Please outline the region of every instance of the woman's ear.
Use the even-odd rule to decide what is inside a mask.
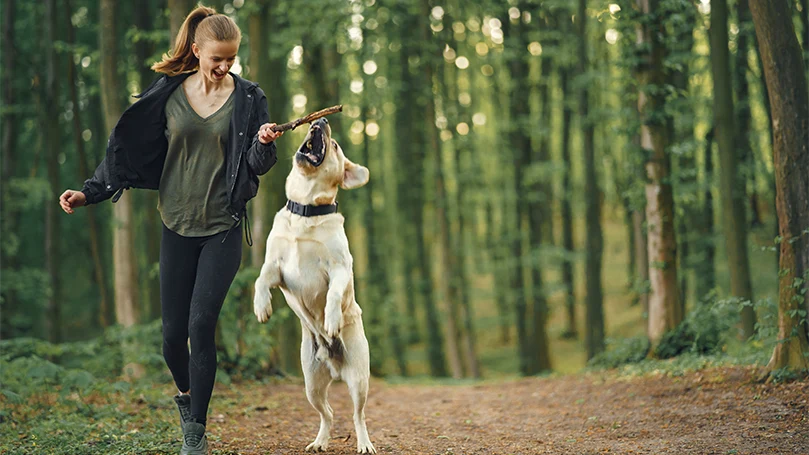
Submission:
[[[364,186],[369,181],[369,171],[366,167],[356,164],[345,158],[343,180],[341,184],[341,188],[348,190]]]
[[[196,43],[192,43],[191,46],[192,51],[195,57],[199,60],[200,56],[200,50]]]

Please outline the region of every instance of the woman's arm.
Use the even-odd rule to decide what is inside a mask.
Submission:
[[[274,141],[284,133],[275,133],[266,128],[261,128],[270,123],[266,96],[260,88],[257,88],[258,103],[257,107],[258,113],[255,130],[251,131],[252,139],[252,143],[247,153],[247,163],[256,175],[262,175],[269,171],[272,166],[277,162],[277,149]]]

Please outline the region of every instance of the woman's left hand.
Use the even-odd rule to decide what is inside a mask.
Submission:
[[[258,135],[259,141],[264,144],[268,144],[272,142],[283,135],[283,132],[274,132],[271,128],[277,125],[274,123],[266,123],[259,128]]]

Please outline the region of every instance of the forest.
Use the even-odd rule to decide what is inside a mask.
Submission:
[[[258,83],[267,95],[271,121],[281,124],[330,106],[342,105],[342,112],[329,116],[333,134],[348,158],[370,169],[370,182],[362,188],[337,194],[353,257],[357,301],[362,309],[373,377],[385,382],[469,383],[537,376],[556,377],[624,368],[637,372],[740,367],[759,383],[804,383],[809,373],[809,280],[809,0],[213,0],[202,3],[234,18],[243,34],[233,72]],[[64,391],[58,400],[69,409],[90,407],[89,394],[135,393],[142,386],[170,389],[171,378],[161,355],[159,264],[161,223],[156,191],[130,189],[115,203],[104,202],[67,217],[57,203],[65,188],[79,189],[104,157],[109,133],[123,112],[158,75],[149,68],[168,52],[185,16],[196,4],[188,0],[40,0],[2,0],[2,175],[0,179],[0,404],[0,421],[27,425],[43,409],[24,406],[44,388]],[[258,324],[253,313],[253,288],[261,266],[274,214],[287,203],[283,184],[307,128],[301,127],[277,139],[278,163],[261,178],[258,196],[247,205],[253,244],[243,243],[242,264],[226,298],[216,330],[218,385],[299,378],[301,327],[279,291],[273,290],[274,314],[268,324]],[[5,428],[0,447],[14,452],[17,430]]]

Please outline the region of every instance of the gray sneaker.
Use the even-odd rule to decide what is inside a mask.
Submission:
[[[209,455],[209,450],[204,425],[196,422],[188,422],[183,424],[183,444],[180,455]]]
[[[181,395],[177,394],[173,398],[178,407],[180,415],[180,422],[183,429],[185,424],[191,421],[191,397],[187,394]]]

